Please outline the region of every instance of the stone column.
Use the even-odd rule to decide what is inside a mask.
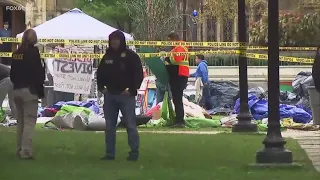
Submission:
[[[203,25],[204,24],[200,23],[197,25],[197,41],[202,41],[201,36],[202,32],[201,32],[203,28],[202,29]]]
[[[217,18],[216,34],[217,32],[216,36],[217,38],[217,42],[219,42],[223,41],[223,21],[220,17],[218,20]]]
[[[238,40],[238,21],[237,17],[234,18],[233,27],[233,42],[237,42]]]
[[[29,28],[33,27],[34,25],[34,10],[36,9],[35,4],[35,3],[31,1],[27,1],[25,7],[25,19],[26,27]]]
[[[208,36],[207,27],[208,29],[207,22],[209,20],[205,19],[204,20],[202,24],[203,29],[202,27],[203,31],[203,41],[208,41],[208,37],[207,39]]]
[[[41,24],[43,19],[42,18],[42,1],[44,0],[36,0],[35,5],[35,7],[37,8],[33,9],[34,17],[34,21],[33,26],[36,26]]]
[[[42,14],[42,23],[46,22],[47,16],[47,0],[41,0],[42,2],[41,8]]]

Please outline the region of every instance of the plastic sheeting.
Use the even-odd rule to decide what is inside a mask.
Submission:
[[[301,72],[299,73],[298,73],[292,82],[293,92],[301,97],[308,97],[309,94],[308,93],[307,87],[310,86],[314,86],[313,78],[312,77],[312,73],[310,72]]]
[[[69,129],[82,130],[87,130],[102,131],[106,129],[106,126],[104,117],[97,114],[88,108],[84,107],[78,107],[70,105],[63,105],[59,111],[57,113],[53,119],[45,123],[45,127],[50,127],[50,122],[54,125],[59,128]],[[118,118],[118,125],[120,122],[120,118]]]
[[[214,128],[221,127],[221,122],[218,120],[209,119],[201,118],[185,118],[185,123],[186,127],[193,128]]]
[[[209,86],[211,98],[210,99],[210,107],[211,105],[213,111],[216,112],[232,112],[234,105],[239,94],[239,90],[238,86],[230,81],[216,82],[212,81]]]
[[[65,102],[61,101],[53,105],[52,108],[59,110],[60,110],[62,106],[67,105],[78,107],[84,107],[89,109],[98,114],[100,110],[99,109],[99,104],[95,101],[91,100],[93,101],[84,102],[76,101],[71,101]]]
[[[299,106],[280,104],[280,117],[281,119],[286,118],[292,118],[294,122],[299,123],[307,123],[311,121],[312,117],[312,115]],[[255,95],[249,94],[248,97],[248,102],[249,108],[254,119],[257,120],[261,120],[268,117],[268,103],[267,99],[259,98]],[[238,114],[240,110],[240,99],[238,99],[234,107],[234,112]]]

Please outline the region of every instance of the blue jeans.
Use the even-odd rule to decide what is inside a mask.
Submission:
[[[165,89],[159,88],[157,86],[156,91],[156,103],[159,104],[161,102],[163,102],[165,93],[166,92]],[[168,101],[171,101],[171,97],[172,95],[171,96],[170,86],[168,89]]]
[[[108,156],[115,157],[116,132],[117,126],[117,122],[119,114],[119,109],[123,116],[122,120],[123,120],[126,126],[128,137],[128,143],[131,149],[132,150],[128,153],[132,156],[139,156],[139,142],[140,144],[139,135],[137,130],[136,119],[135,108],[136,104],[135,97],[128,95],[117,95],[106,93],[104,96],[104,103],[103,107],[106,124],[106,132],[105,136],[106,150],[106,155]]]
[[[212,106],[210,102],[211,95],[210,90],[210,86],[207,84],[206,83],[203,87],[202,97],[199,104],[200,106],[206,108],[204,109],[208,110],[212,109]]]

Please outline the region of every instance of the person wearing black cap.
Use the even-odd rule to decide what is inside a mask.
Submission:
[[[139,154],[139,137],[136,125],[136,115],[135,111],[137,90],[139,89],[143,80],[143,70],[141,60],[135,52],[127,48],[125,37],[121,31],[118,30],[109,35],[109,47],[107,50],[98,67],[97,74],[97,82],[99,91],[104,94],[104,103],[103,107],[106,124],[106,132],[105,136],[106,148],[106,153],[102,160],[115,160],[116,128],[120,109],[123,116],[122,120],[126,125],[128,136],[128,143],[131,149],[127,160],[132,161],[138,160]]]
[[[3,29],[0,32],[0,37],[11,37],[11,31],[9,29],[9,24],[10,23],[6,22],[5,21]],[[11,52],[11,45],[13,44],[6,42],[1,42],[0,48],[0,52]],[[11,65],[11,58],[5,57],[1,57],[1,63],[7,65]]]

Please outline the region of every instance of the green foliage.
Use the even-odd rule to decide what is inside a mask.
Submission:
[[[299,10],[313,12],[320,12],[320,0],[295,0],[297,5],[297,9]]]
[[[148,0],[150,1],[144,0],[119,0],[118,4],[124,7],[125,11],[129,13],[129,15],[132,19],[134,27],[134,34],[136,39],[143,40],[160,40],[164,38],[169,32],[173,30],[177,30],[178,21],[181,20],[177,9],[176,2],[171,0]]]
[[[132,26],[131,25],[131,19],[129,15],[122,6],[119,6],[118,1],[119,0],[92,0],[91,2],[87,0],[76,0],[76,5],[80,8],[86,13],[91,16],[107,24],[110,24],[121,30],[125,30],[126,25],[128,27]],[[130,28],[129,29],[126,31],[130,31]]]
[[[315,46],[319,45],[320,39],[319,35],[320,31],[320,13],[315,12],[313,13],[309,13],[304,15],[290,14],[292,13],[281,14],[279,18],[280,43],[281,46]],[[268,19],[265,15],[261,20],[253,24],[249,29],[249,40],[250,44],[255,45],[267,45],[268,39],[268,24]]]
[[[215,17],[219,19],[231,19],[237,16],[237,10],[238,12],[237,4],[237,0],[206,0],[206,4],[204,6],[204,10],[202,13],[202,17],[205,17],[210,19],[213,17]]]

